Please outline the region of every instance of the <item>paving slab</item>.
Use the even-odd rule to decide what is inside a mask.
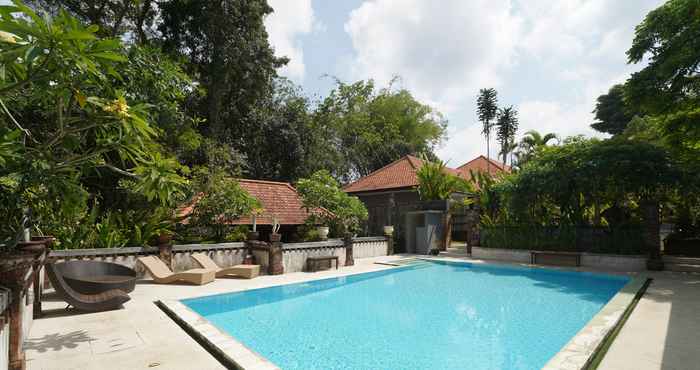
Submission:
[[[662,272],[649,275],[654,279],[621,330],[600,364],[599,369],[612,370],[677,370],[700,369],[700,274]]]

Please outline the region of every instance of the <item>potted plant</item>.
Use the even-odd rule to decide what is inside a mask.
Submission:
[[[394,226],[392,225],[388,225],[383,227],[383,231],[385,235],[393,235],[394,231]]]
[[[328,236],[330,230],[328,226],[320,225],[316,227],[317,231],[317,232],[320,239],[325,240],[329,237]]]
[[[272,231],[269,237],[271,243],[272,242],[280,242],[281,240],[281,234],[279,234],[280,224],[276,216],[273,216],[273,220]]]

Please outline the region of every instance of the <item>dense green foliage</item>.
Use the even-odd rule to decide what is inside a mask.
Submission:
[[[624,86],[619,84],[613,86],[608,93],[598,97],[594,112],[596,121],[590,126],[594,129],[598,131],[615,135],[622,133],[627,127],[634,116],[630,111],[631,109],[625,104],[624,97]]]
[[[521,166],[526,163],[536,155],[538,151],[547,146],[553,141],[559,141],[559,137],[553,133],[548,133],[543,135],[537,131],[531,130],[526,132],[518,144],[517,152],[515,150],[515,156],[517,159],[517,164]]]
[[[100,208],[100,202],[119,198],[124,205],[133,202],[153,207],[172,206],[182,194],[186,181],[181,175],[181,167],[177,162],[161,154],[158,138],[159,132],[151,123],[147,105],[119,89],[123,80],[117,67],[127,59],[118,40],[97,38],[95,26],[86,27],[63,11],[52,19],[43,18],[20,3],[13,7],[3,7],[0,28],[3,32],[2,44],[2,78],[0,82],[0,101],[3,111],[0,120],[0,135],[3,139],[3,165],[0,169],[0,185],[3,189],[0,206],[7,217],[0,232],[5,238],[14,235],[23,209],[29,208],[35,213],[36,227],[68,240],[92,217],[98,224],[112,223],[109,219],[114,212],[123,212],[124,208],[96,215],[90,210]],[[26,17],[14,17],[20,11]],[[108,183],[109,188],[106,192],[103,185]]]
[[[625,85],[626,103],[636,108],[644,117],[631,126],[626,134],[637,137],[646,138],[668,150],[681,167],[682,175],[668,206],[670,212],[683,233],[700,233],[700,200],[698,196],[700,185],[700,2],[693,0],[671,0],[648,14],[642,23],[637,26],[633,43],[627,54],[631,63],[639,63],[648,59],[648,63],[640,72],[633,73]]]
[[[373,81],[362,81],[352,84],[347,84],[337,81],[336,88],[320,104],[314,116],[314,127],[326,132],[326,136],[334,139],[325,142],[326,168],[332,169],[333,176],[343,180],[348,180],[366,175],[408,154],[430,154],[446,135],[446,122],[439,113],[415,100],[407,90],[394,90],[391,85],[377,91]]]
[[[538,225],[499,225],[497,226],[483,226],[481,233],[481,246],[489,248],[500,248],[573,252],[606,253],[611,254],[632,255],[647,254],[642,241],[642,228],[637,226],[611,227],[585,227],[569,225],[542,226]]]
[[[415,100],[408,91],[389,88],[376,89],[372,80],[349,84],[339,82],[327,98],[312,102],[297,85],[277,76],[276,70],[288,60],[274,55],[262,20],[273,11],[265,0],[211,2],[192,0],[141,1],[103,0],[29,0],[30,8],[18,3],[0,8],[0,69],[0,209],[9,216],[0,227],[0,240],[13,240],[24,210],[32,210],[36,231],[57,235],[62,248],[100,247],[147,244],[161,233],[173,233],[176,209],[200,199],[184,235],[205,240],[231,239],[225,222],[255,210],[257,206],[233,179],[245,177],[293,182],[325,169],[336,179],[346,181],[368,173],[407,154],[423,153],[434,158],[433,149],[445,138],[446,122],[437,111]],[[352,204],[333,213],[344,223],[341,228],[357,229],[363,214]]]
[[[431,162],[426,160],[416,174],[419,183],[417,188],[420,198],[425,201],[436,200],[449,200],[454,193],[472,193],[474,190],[471,183],[453,173],[449,172],[444,162],[440,161]]]
[[[338,182],[332,177],[328,171],[320,170],[313,174],[308,178],[300,179],[297,184],[297,190],[302,198],[304,207],[312,214],[307,222],[312,225],[322,225],[330,227],[330,236],[341,237],[347,232],[354,233],[358,232],[363,221],[367,219],[368,213],[363,203],[356,197],[348,195],[340,187]]]
[[[644,205],[660,204],[664,221],[676,224],[677,232],[685,236],[697,235],[700,229],[700,122],[700,2],[693,0],[670,0],[649,14],[636,29],[634,41],[627,53],[630,63],[649,62],[639,72],[633,73],[625,83],[611,87],[608,93],[599,97],[594,112],[597,119],[592,128],[614,135],[612,139],[601,140],[576,137],[566,139],[554,147],[546,144],[557,136],[530,132],[521,140],[517,172],[500,181],[489,180],[479,187],[480,203],[485,212],[481,223],[488,229],[485,242],[491,246],[507,246],[517,248],[561,248],[561,244],[580,246],[582,236],[599,238],[599,245],[587,245],[586,250],[600,250],[610,253],[633,253],[634,245],[644,244],[624,230],[633,230],[644,222]]]
[[[214,241],[226,241],[229,233],[233,228],[229,226],[232,222],[241,217],[260,211],[262,207],[257,199],[248,194],[235,179],[229,178],[220,170],[213,173],[205,172],[198,178],[203,179],[198,189],[202,191],[195,196],[192,212],[188,218],[188,226],[210,231],[207,235],[211,235]]]
[[[503,198],[502,203],[507,204],[506,211],[500,215],[504,222],[518,223],[587,225],[616,224],[628,223],[631,219],[629,215],[622,217],[618,211],[645,198],[660,198],[671,188],[677,179],[677,174],[666,151],[652,144],[628,140],[609,140],[601,141],[593,139],[572,138],[566,140],[563,145],[544,149],[518,172],[499,185]]]

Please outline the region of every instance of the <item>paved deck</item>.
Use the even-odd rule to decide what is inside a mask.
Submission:
[[[664,272],[652,274],[653,281],[611,346],[599,367],[606,370],[677,370],[700,369],[700,275]]]
[[[261,276],[252,280],[220,279],[205,286],[177,285],[157,285],[146,281],[140,282],[124,309],[107,312],[79,314],[71,310],[65,311],[63,302],[44,300],[45,317],[36,320],[25,345],[29,370],[100,369],[222,369],[222,365],[180,328],[155,305],[154,301],[162,299],[179,299],[318,279],[379,270],[391,267],[373,263],[395,260],[403,256],[357,259],[355,266],[315,273],[294,273],[275,276]],[[652,274],[655,279],[601,364],[601,369],[700,369],[700,353],[697,349],[697,339],[700,332],[700,275],[673,273]],[[454,258],[460,253],[450,253]]]

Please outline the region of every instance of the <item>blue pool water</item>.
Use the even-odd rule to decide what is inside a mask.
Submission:
[[[571,339],[630,279],[623,277],[542,269],[456,263],[430,262],[423,265],[283,286],[184,300],[183,303],[250,348],[284,369],[539,369]]]

